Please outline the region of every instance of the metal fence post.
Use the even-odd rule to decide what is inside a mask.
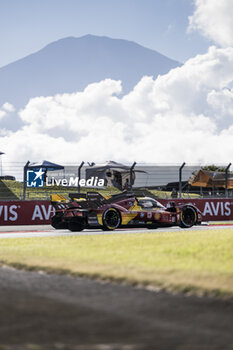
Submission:
[[[130,169],[130,190],[132,190],[133,182],[133,170],[136,164],[136,162],[134,162]]]
[[[2,175],[2,155],[6,154],[4,152],[0,152],[0,157],[1,171],[1,177]]]
[[[81,169],[83,166],[85,162],[83,161],[82,161],[78,169],[78,193],[80,193],[80,183]]]
[[[182,196],[182,170],[186,163],[184,161],[183,163],[179,169],[179,197],[181,200]]]
[[[225,196],[227,199],[228,195],[228,171],[230,167],[230,166],[233,164],[229,163],[225,170]]]
[[[24,167],[24,173],[23,188],[23,200],[25,200],[26,196],[26,188],[27,176],[27,172],[28,166],[30,163],[30,161],[28,161]]]

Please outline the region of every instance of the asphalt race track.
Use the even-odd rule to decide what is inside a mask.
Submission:
[[[42,272],[33,272],[18,270],[8,267],[0,267],[0,349],[15,350],[103,350],[233,350],[233,301],[210,298],[167,293],[160,290],[149,290],[142,288],[112,283],[96,281],[85,278],[75,278],[67,276],[49,275]],[[85,234],[106,234],[99,230],[93,231],[87,230],[80,233],[72,233],[66,230],[56,231],[51,226],[9,227],[1,227],[0,238]],[[153,234],[161,231],[165,232],[169,229],[146,230],[142,229],[118,230],[107,234],[126,233],[138,234],[147,231]],[[201,226],[201,230],[214,229],[216,227]],[[176,231],[180,228],[173,227],[168,231]]]
[[[50,237],[57,236],[80,235],[85,235],[118,234],[123,234],[127,233],[134,234],[138,234],[144,232],[152,233],[163,232],[171,232],[184,231],[184,229],[177,227],[166,228],[150,229],[143,228],[121,229],[116,230],[112,231],[102,231],[101,229],[95,230],[86,230],[79,232],[72,232],[68,230],[56,230],[50,225],[28,225],[26,226],[0,226],[0,239],[5,238],[15,238],[20,237],[24,238],[29,237]],[[188,230],[203,230],[222,229],[233,228],[233,223],[226,225],[208,225],[207,223],[200,226],[195,226]]]

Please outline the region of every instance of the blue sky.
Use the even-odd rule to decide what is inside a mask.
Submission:
[[[0,0],[0,12],[1,16],[0,27],[0,67],[12,62],[40,49],[49,43],[64,37],[71,36],[79,37],[88,34],[101,35],[130,40],[163,53],[169,57],[183,62],[199,53],[205,53],[211,42],[204,38],[196,32],[187,33],[188,17],[193,14],[194,9],[193,0],[84,0]]]

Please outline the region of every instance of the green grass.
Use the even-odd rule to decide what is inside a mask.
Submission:
[[[211,295],[233,298],[233,229],[226,230],[196,231],[187,231],[168,233],[117,234],[111,235],[83,236],[13,239],[1,239],[0,252],[0,263],[30,270],[42,270],[55,273],[67,273],[73,275],[124,282],[132,284],[164,288],[168,290]]]

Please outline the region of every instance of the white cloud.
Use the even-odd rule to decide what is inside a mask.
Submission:
[[[14,112],[15,110],[14,106],[11,104],[7,102],[3,104],[2,109],[8,112]]]
[[[224,125],[227,127],[231,126],[233,123],[233,91],[227,88],[220,91],[217,91],[213,90],[208,94],[207,99],[208,104],[212,107],[212,111],[214,111],[214,116],[216,120],[216,121],[219,126]]]
[[[13,105],[7,102],[3,104],[0,108],[0,120],[7,116],[7,114],[15,111],[15,109]]]
[[[233,0],[195,0],[195,11],[193,15],[189,17],[189,30],[198,30],[203,35],[214,42],[224,47],[233,45]]]
[[[6,112],[0,109],[0,121],[6,114]]]
[[[121,83],[109,79],[90,85],[82,92],[45,97],[39,97],[31,99],[23,110],[19,113],[24,125],[18,132],[5,131],[0,139],[8,158],[8,162],[46,159],[59,163],[77,163],[82,160],[100,162],[110,159],[118,161],[129,162],[179,163],[185,161],[191,163],[227,163],[233,160],[233,91],[228,88],[233,80],[233,48],[219,49],[211,47],[206,55],[199,55],[189,60],[181,67],[172,70],[167,74],[154,80],[150,77],[144,77],[129,94],[123,97],[117,97],[121,91]]]

